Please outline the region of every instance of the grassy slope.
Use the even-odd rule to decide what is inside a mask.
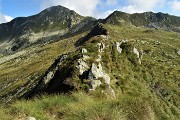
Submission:
[[[6,56],[1,57],[0,60],[1,61],[3,61],[4,62],[0,64],[0,95],[6,94],[9,92],[11,92],[17,88],[24,85],[28,82],[32,83],[35,80],[46,71],[58,56],[64,53],[66,53],[75,50],[75,48],[73,44],[83,35],[81,34],[71,38],[59,41],[54,43],[48,44],[42,46],[36,45],[31,47],[24,50],[23,54],[17,53],[12,57]],[[5,61],[4,59],[5,57]]]
[[[111,99],[108,95],[101,93],[103,87],[93,92],[87,93],[80,92],[69,95],[50,95],[52,96],[45,95],[39,98],[38,97],[31,100],[22,100],[9,104],[6,108],[2,104],[0,112],[1,114],[0,119],[22,119],[28,116],[33,116],[39,119],[45,120],[52,119],[101,119],[107,119],[111,120],[116,119],[129,120],[172,120],[180,119],[180,101],[179,84],[180,59],[177,53],[180,47],[180,33],[167,32],[158,30],[153,30],[138,28],[119,27],[110,25],[104,25],[109,31],[109,39],[105,41],[98,37],[91,38],[91,41],[95,40],[98,41],[103,41],[107,46],[102,56],[103,63],[103,67],[110,76],[111,78],[111,83],[116,93],[116,99]],[[33,63],[28,66],[32,67],[34,72],[42,70],[34,69],[37,64],[43,65],[46,63],[48,67],[53,59],[58,55],[62,53],[66,41],[61,41],[57,43],[45,45],[41,50],[39,59],[33,59]],[[136,58],[132,53],[124,52],[120,55],[116,50],[115,42],[122,40],[123,39],[128,40],[127,50],[135,46],[139,50],[143,50],[144,54],[142,62],[142,65],[137,64]],[[6,67],[6,71],[0,73],[6,75],[11,71],[18,71],[11,68],[14,62],[3,63],[1,68]],[[91,47],[98,42],[89,42],[83,46],[89,51],[94,51],[94,47]],[[22,71],[17,74],[12,74],[12,80],[18,76]],[[70,51],[74,49],[73,44],[69,44],[71,49]],[[46,57],[51,58],[48,63]],[[20,65],[17,69],[22,69]],[[36,62],[40,60],[45,62]],[[77,40],[78,37],[73,39],[73,40]],[[48,51],[50,56],[47,56]],[[30,73],[29,70],[25,73]]]

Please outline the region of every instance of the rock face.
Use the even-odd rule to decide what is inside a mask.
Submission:
[[[160,13],[162,12],[156,13],[150,12],[138,13],[130,14],[123,12],[119,11],[115,11],[105,19],[104,18],[103,23],[105,23],[117,25],[129,26],[144,27],[150,28],[161,29],[168,31],[171,31],[180,32],[180,17],[173,16],[168,14]]]
[[[58,66],[62,64],[62,63],[67,57],[67,55],[62,55],[58,61],[57,62],[55,61],[54,65],[50,68],[44,77],[43,80],[42,80],[44,85],[48,84],[52,78],[53,78],[55,74],[58,69]]]
[[[80,75],[81,75],[86,71],[90,68],[89,67],[83,59],[79,59],[78,62],[78,66],[77,67],[79,70]]]
[[[99,62],[99,65],[97,66],[93,63],[89,73],[89,77],[88,75],[89,80],[95,81],[93,80],[103,79],[104,81],[103,82],[109,85],[110,83],[110,77],[103,71],[102,66]],[[92,86],[95,86],[97,87],[99,85],[95,85],[93,81],[92,84]],[[91,89],[95,90],[95,87]]]
[[[121,55],[122,52],[121,44],[122,46],[122,44],[128,42],[125,40],[120,41],[122,42],[116,42],[116,46],[117,50]]]
[[[59,68],[58,68],[64,61],[67,57],[67,54],[65,54],[60,56],[53,62],[53,63],[49,68],[44,74],[45,75],[40,76],[32,83],[30,83],[26,85],[21,87],[15,91],[13,91],[8,95],[6,95],[2,96],[2,98],[9,102],[10,101],[14,98],[19,98],[23,97],[25,98],[29,98],[35,95],[36,94],[38,94],[42,92],[43,93],[45,91],[49,92],[48,88],[50,83],[51,83],[55,76],[58,71]]]
[[[139,64],[143,63],[141,61],[143,57],[143,51],[139,52],[137,49],[137,48],[134,47],[133,52],[133,53],[137,55],[138,60]]]
[[[137,55],[138,58],[140,58],[140,54],[138,50],[136,50],[138,49],[134,47],[133,52],[133,53]]]
[[[103,78],[104,79],[106,84],[110,84],[110,78],[102,69],[102,65],[99,63],[97,67],[93,62],[90,73],[91,75],[89,75],[90,80],[92,78],[98,79],[99,78]],[[92,74],[94,76],[91,76]]]

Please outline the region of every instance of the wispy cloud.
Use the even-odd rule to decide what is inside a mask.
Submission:
[[[100,10],[99,6],[100,7],[104,9],[108,7],[116,5],[118,0],[43,0],[42,4],[41,5],[41,10],[42,10],[51,6],[60,5],[64,6],[72,10],[74,10],[78,13],[84,16],[92,16],[98,18],[102,17],[106,17],[106,16],[110,13],[108,12],[112,10],[104,10],[106,11]]]
[[[180,1],[176,0],[172,0],[171,2],[168,2],[168,5],[170,5],[172,11],[176,12],[180,12]]]
[[[5,23],[11,21],[13,18],[11,16],[5,15],[1,13],[0,14],[0,24],[3,23]]]
[[[13,18],[11,16],[5,15],[1,12],[2,6],[1,2],[3,1],[0,0],[0,24],[3,23],[5,23],[11,21]]]
[[[163,7],[164,3],[165,5],[166,0],[127,0],[127,5],[120,8],[119,9],[125,12],[132,13],[139,13],[147,11],[154,11],[157,7],[161,8],[159,7]]]

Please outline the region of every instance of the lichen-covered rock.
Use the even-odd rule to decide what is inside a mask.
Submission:
[[[79,59],[78,62],[78,66],[77,67],[79,70],[80,75],[81,75],[86,71],[90,68],[89,67],[83,59]]]
[[[92,80],[91,84],[92,88],[92,89],[89,90],[94,90],[102,84],[103,83],[99,80]]]
[[[122,46],[122,44],[128,42],[125,40],[120,41],[122,42],[116,42],[117,51],[121,54],[122,52],[121,44]]]
[[[141,62],[143,55],[143,51],[138,52],[140,51],[136,50],[138,49],[134,47],[133,52],[133,53],[137,55],[138,60],[139,64],[143,63]]]
[[[90,71],[89,78],[90,80],[102,78],[106,81],[103,81],[107,84],[110,84],[110,76],[109,78],[108,74],[105,73],[102,68],[102,66],[99,62],[99,65],[97,66],[93,63]]]
[[[133,53],[137,55],[137,58],[140,58],[140,54],[138,50],[136,50],[138,49],[134,47],[133,52]]]

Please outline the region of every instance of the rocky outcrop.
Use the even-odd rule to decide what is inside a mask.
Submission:
[[[22,89],[24,90],[20,91],[24,93],[19,94],[21,93],[15,95],[14,97],[17,98],[21,97],[25,98],[29,98],[33,96],[42,92],[42,93],[46,91],[50,91],[48,89],[50,82],[54,79],[55,75],[58,71],[59,67],[64,61],[68,56],[68,54],[62,54],[64,55],[60,55],[53,63],[49,68],[44,74],[45,75],[43,75],[38,78],[37,79],[36,81],[32,83],[27,86],[25,86],[23,87],[27,90]]]
[[[85,61],[91,58],[87,55],[85,55],[87,52],[88,51],[84,48],[81,49],[82,58],[78,59],[78,66],[75,66],[78,68],[80,75],[84,75],[82,74],[90,68]]]
[[[122,46],[122,44],[128,42],[125,40],[120,41],[122,42],[116,42],[116,46],[117,50],[121,55],[122,52],[121,44]]]
[[[88,79],[89,77],[89,80],[93,81],[96,80],[101,79],[105,81],[101,81],[109,85],[110,83],[110,76],[109,78],[108,74],[105,73],[102,68],[102,66],[99,62],[99,65],[97,66],[93,63],[92,62],[92,66],[89,72]],[[92,87],[92,91],[93,90],[97,89],[95,88],[99,85],[95,85],[95,84],[96,83],[92,82],[92,86],[95,86],[97,86],[93,88],[94,87]],[[98,83],[100,83],[99,81]]]
[[[55,61],[55,62],[49,69],[43,78],[41,85],[42,84],[47,85],[54,76],[57,70],[58,70],[58,66],[62,64],[62,62],[66,59],[67,55],[62,55],[59,59]]]
[[[143,57],[143,51],[138,52],[140,51],[136,50],[138,49],[134,47],[133,52],[136,56],[137,55],[138,60],[139,64],[143,63],[141,61]]]
[[[140,51],[140,53],[136,47],[133,47],[133,50],[132,47],[131,49],[132,45],[128,46],[129,45],[125,46],[123,45],[129,41],[123,40],[120,42],[116,42],[116,47],[117,51],[121,54],[124,48],[125,51],[128,51],[128,53],[132,53],[135,54],[138,60],[139,65],[140,64],[143,62],[141,62],[143,57],[143,51]]]
[[[78,66],[77,67],[79,70],[80,75],[81,75],[86,71],[90,68],[89,67],[83,59],[79,59],[78,62]]]
[[[91,67],[90,68],[87,64],[88,60],[91,59],[88,55],[89,59],[85,59],[83,58],[85,57],[78,59],[78,65],[77,67],[79,71],[79,73],[82,77],[82,75],[87,75],[83,77],[87,79],[88,80],[90,80],[90,83],[88,84],[90,88],[89,90],[96,90],[96,88],[103,84],[106,84],[108,87],[106,91],[101,91],[104,92],[111,95],[111,96],[115,97],[115,93],[113,89],[111,88],[110,83],[110,78],[108,74],[104,71],[101,63],[101,56],[104,51],[105,47],[105,44],[103,43],[97,43],[98,51],[97,51],[98,53],[96,61],[98,63],[91,63]],[[84,48],[82,48],[81,51],[82,56],[83,56],[89,52]]]

